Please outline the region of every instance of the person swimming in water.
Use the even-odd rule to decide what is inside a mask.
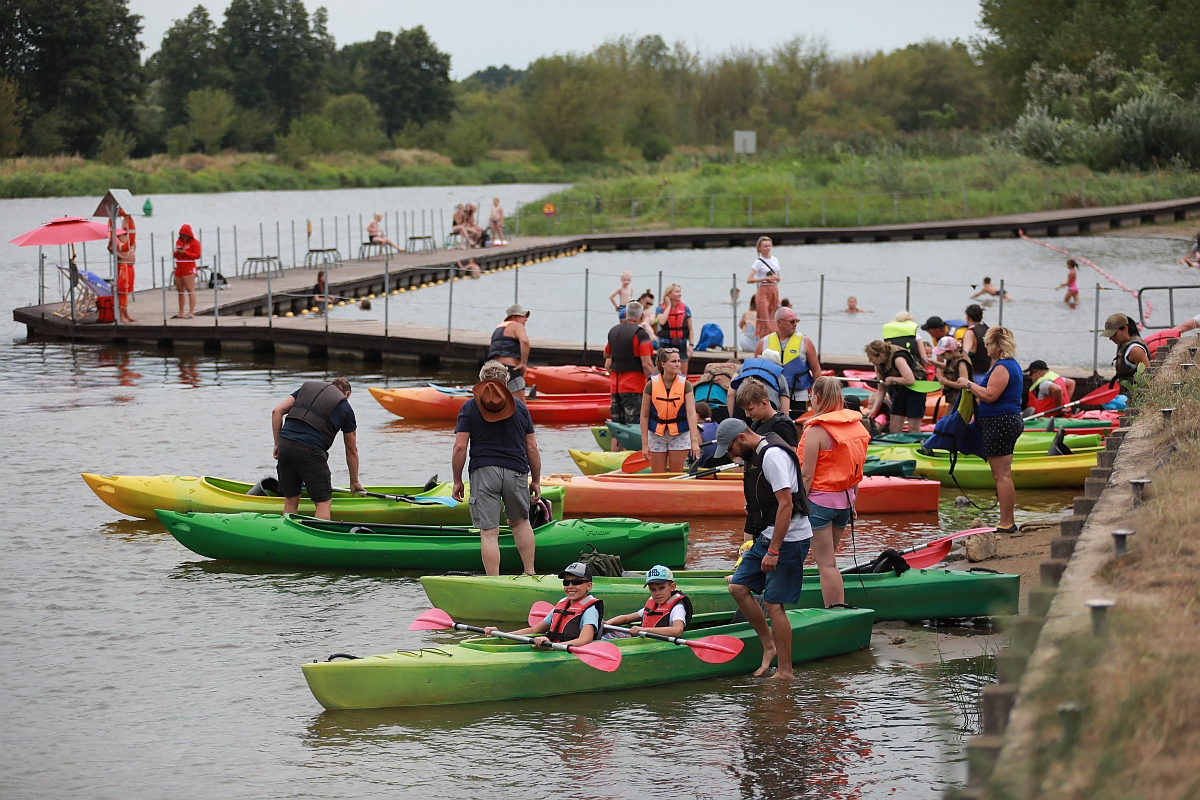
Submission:
[[[981,288],[970,296],[973,299],[979,298],[985,295],[992,297],[996,297],[1001,294],[1001,290],[992,284],[990,277],[984,276]],[[1003,300],[1012,300],[1011,295],[1005,290]]]
[[[1067,260],[1068,276],[1066,281],[1054,288],[1067,288],[1067,292],[1064,298],[1064,302],[1068,304],[1070,308],[1076,308],[1079,300],[1079,292],[1077,282],[1077,262],[1072,258]]]
[[[860,308],[856,296],[849,296],[847,299],[847,307],[841,313],[853,314],[862,313],[870,313],[868,310]]]

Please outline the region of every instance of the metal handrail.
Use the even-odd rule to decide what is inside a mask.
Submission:
[[[1149,286],[1139,288],[1138,293],[1139,327],[1155,329],[1168,329],[1176,327],[1175,320],[1175,314],[1174,291],[1178,289],[1200,289],[1200,284],[1195,285]],[[1143,294],[1148,291],[1160,291],[1165,289],[1168,293],[1168,325],[1150,325],[1145,320],[1145,312],[1143,306]]]

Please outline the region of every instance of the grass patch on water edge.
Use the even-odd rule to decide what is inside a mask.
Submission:
[[[1119,602],[1109,613],[1107,633],[1097,638],[1086,632],[1062,641],[1048,676],[1031,695],[1037,715],[1035,756],[1030,766],[1030,796],[1041,798],[1086,798],[1098,800],[1193,798],[1200,795],[1200,679],[1200,490],[1200,376],[1184,380],[1178,365],[1164,366],[1156,382],[1139,396],[1137,405],[1149,418],[1154,446],[1145,469],[1152,482],[1147,499],[1128,519],[1136,533],[1130,556],[1109,562],[1096,577]],[[1057,706],[1070,700],[1083,710],[1078,740],[1064,741]],[[996,775],[993,797],[1009,798],[1003,775]],[[1163,422],[1159,408],[1175,407],[1171,422]]]

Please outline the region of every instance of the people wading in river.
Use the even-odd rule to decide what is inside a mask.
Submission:
[[[364,489],[359,481],[359,455],[356,444],[356,419],[349,401],[351,386],[348,380],[339,377],[330,382],[308,381],[274,408],[272,414],[272,428],[280,493],[284,498],[284,513],[295,513],[298,509],[301,493],[304,488],[316,508],[313,516],[330,520],[332,492],[331,475],[328,464],[328,452],[336,438],[338,431],[342,432],[351,491],[360,492]]]
[[[524,401],[526,384],[524,378],[525,369],[528,363],[530,346],[525,327],[531,312],[518,304],[512,304],[506,311],[505,320],[496,327],[493,332],[487,357],[489,361],[497,361],[508,369],[507,388],[518,398]]]

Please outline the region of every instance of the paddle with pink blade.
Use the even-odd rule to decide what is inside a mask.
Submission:
[[[561,643],[547,643],[545,647],[570,653],[589,666],[605,672],[613,672],[620,666],[622,658],[619,648],[608,642],[593,642],[585,645],[568,645]],[[456,622],[444,611],[435,608],[426,611],[419,615],[408,629],[413,630],[455,630],[475,633],[532,645],[535,641],[534,637],[495,631],[488,635],[484,628]]]
[[[697,658],[708,663],[726,663],[739,655],[744,646],[744,642],[736,637],[725,635],[715,635],[693,640],[645,631],[639,631],[637,635],[644,638],[663,641],[679,646],[687,646]],[[531,609],[528,619],[530,626],[544,621],[545,617],[553,610],[554,606],[544,601],[538,601]],[[630,629],[604,624],[605,630],[631,634]]]
[[[941,562],[950,552],[954,540],[976,534],[987,533],[996,529],[992,527],[983,527],[958,532],[900,551],[901,554],[910,567],[919,569],[931,567]]]

